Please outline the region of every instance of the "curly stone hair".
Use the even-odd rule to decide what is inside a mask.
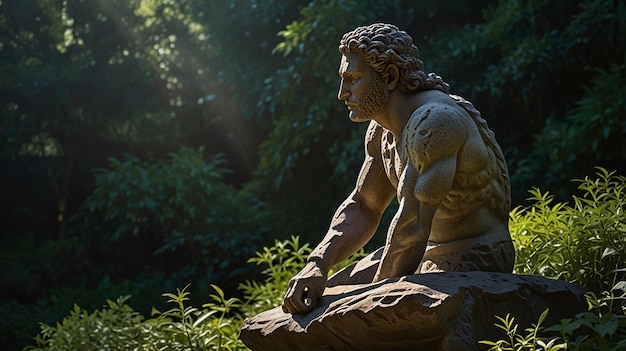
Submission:
[[[360,54],[373,69],[381,75],[382,79],[386,81],[388,76],[386,69],[389,64],[393,64],[397,66],[400,72],[399,87],[405,93],[436,89],[447,93],[450,86],[434,73],[426,74],[423,70],[423,63],[419,58],[419,50],[413,42],[411,36],[394,25],[381,23],[376,23],[371,25],[359,27],[345,34],[340,41],[339,50],[343,55],[352,52]]]

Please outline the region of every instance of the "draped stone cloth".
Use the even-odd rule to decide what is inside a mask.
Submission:
[[[474,271],[497,272],[512,272],[513,268],[515,253],[511,240],[504,240],[495,236],[484,236],[477,238],[472,238],[444,243],[437,243],[429,241],[419,269],[417,273],[436,272],[465,272]]]
[[[515,254],[513,245],[510,240],[502,240],[500,236],[493,235],[441,243],[429,241],[423,258],[416,273],[485,271],[486,272],[503,272],[507,273],[512,272]],[[345,268],[331,277],[327,283],[328,287],[341,285],[368,284],[372,282],[381,259],[384,248],[380,248],[360,261]]]

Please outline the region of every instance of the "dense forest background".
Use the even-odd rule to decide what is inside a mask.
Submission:
[[[137,308],[147,311],[161,303],[160,293],[192,283],[198,296],[214,282],[236,294],[236,284],[259,273],[245,261],[264,245],[296,234],[313,244],[323,235],[334,210],[349,192],[362,161],[362,137],[365,126],[350,122],[344,105],[337,101],[339,53],[336,48],[341,35],[357,26],[377,22],[393,22],[414,37],[428,72],[437,71],[451,86],[451,91],[472,101],[488,121],[504,151],[511,174],[514,205],[522,205],[533,186],[565,199],[576,187],[569,180],[594,173],[594,165],[626,173],[626,5],[620,0],[564,0],[390,1],[176,0],[0,0],[0,210],[2,214],[0,245],[0,344],[10,348],[31,343],[40,322],[52,323],[65,315],[75,302],[88,309],[100,306],[105,299],[130,294]],[[380,234],[368,248],[382,244]]]

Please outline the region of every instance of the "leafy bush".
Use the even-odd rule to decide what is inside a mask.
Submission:
[[[534,350],[623,350],[626,346],[626,280],[623,275],[626,270],[626,216],[624,212],[626,205],[626,177],[598,168],[595,180],[588,177],[577,181],[583,193],[582,197],[573,196],[573,207],[565,203],[552,204],[553,197],[536,189],[531,190],[533,205],[527,208],[518,207],[511,212],[510,227],[516,250],[515,272],[521,274],[535,274],[578,283],[589,290],[587,297],[590,309],[571,318],[562,320],[561,324],[545,328],[540,326],[549,312],[545,311],[536,324],[520,332],[513,316],[497,317],[500,322],[495,325],[506,333],[507,338],[496,341],[482,341],[493,351],[513,350],[517,351]]]
[[[211,285],[216,293],[209,295],[212,301],[203,305],[204,309],[202,310],[186,305],[186,301],[190,301],[188,289],[178,290],[176,294],[168,293],[162,295],[171,298],[167,301],[176,306],[165,312],[152,311],[157,317],[146,322],[154,327],[159,333],[153,337],[153,341],[158,340],[159,349],[188,350],[234,350],[245,349],[244,345],[238,338],[238,333],[243,318],[237,313],[231,311],[241,306],[239,299],[235,298],[226,299],[223,291],[215,285]]]
[[[42,324],[41,332],[35,339],[38,347],[26,347],[25,350],[116,350],[134,347],[146,337],[141,323],[144,318],[125,303],[129,296],[119,298],[116,302],[108,300],[105,308],[90,313],[76,305],[67,317],[53,326]]]
[[[249,260],[250,263],[254,263],[265,267],[262,272],[266,277],[265,282],[250,281],[240,284],[239,289],[243,292],[246,297],[246,304],[242,305],[242,310],[246,316],[252,316],[261,311],[267,310],[280,305],[283,297],[287,289],[288,281],[305,265],[307,256],[312,251],[308,244],[300,245],[299,237],[292,237],[290,241],[286,241],[280,242],[276,239],[274,247],[266,247]]]
[[[265,267],[264,272],[266,279],[264,283],[247,281],[239,286],[244,295],[245,305],[237,298],[226,298],[224,292],[217,286],[211,285],[214,293],[210,295],[211,302],[202,305],[201,309],[189,305],[190,297],[188,286],[173,293],[163,293],[173,307],[163,313],[153,308],[152,318],[146,319],[127,304],[129,296],[119,298],[116,302],[108,301],[105,307],[90,313],[76,305],[69,315],[54,326],[42,324],[40,333],[35,339],[37,346],[26,347],[24,351],[63,350],[197,350],[248,350],[238,338],[239,329],[244,319],[281,304],[289,280],[302,268],[311,249],[306,244],[301,246],[298,237],[293,237],[289,240],[276,241],[273,247],[265,248],[249,261]],[[359,252],[335,267],[335,271],[355,261],[364,255],[363,250]]]
[[[80,259],[84,249],[83,244],[76,238],[66,238],[41,241],[32,233],[27,233],[15,239],[17,246],[11,250],[4,248],[0,252],[0,285],[4,288],[0,296],[6,298],[17,296],[21,301],[31,298],[38,298],[42,286],[59,287],[80,273]]]
[[[196,150],[184,147],[179,152],[169,154],[169,158],[147,162],[128,155],[125,160],[111,158],[109,168],[95,170],[96,188],[85,204],[83,213],[85,230],[113,242],[136,237],[141,239],[143,248],[152,246],[154,255],[182,254],[192,270],[204,267],[203,279],[213,281],[226,278],[232,278],[244,273],[244,263],[259,247],[263,226],[261,222],[263,211],[261,201],[244,189],[237,189],[225,182],[222,177],[230,172],[224,165],[225,161],[219,154],[207,159],[203,154],[203,147]],[[172,267],[170,259],[168,270]]]
[[[587,297],[590,307],[590,311],[584,312],[577,315],[571,319],[566,319],[562,320],[560,325],[556,325],[544,330],[547,332],[557,332],[561,339],[565,341],[570,349],[577,350],[622,350],[626,348],[626,310],[622,302],[626,297],[626,288],[623,286],[613,291],[621,291],[621,296],[610,295],[602,298],[597,298],[594,293],[589,293]],[[622,305],[622,311],[614,313],[610,311],[617,310],[613,304]],[[557,338],[552,340],[560,340]]]
[[[566,203],[553,203],[552,196],[537,189],[531,190],[533,205],[528,208],[518,207],[512,210],[510,228],[516,251],[515,272],[519,274],[535,274],[564,280],[578,284],[593,292],[610,291],[620,280],[624,280],[623,271],[626,266],[626,216],[624,212],[626,205],[626,177],[598,168],[597,179],[586,178],[578,181],[578,188],[584,192],[582,197],[573,196],[573,206]]]
[[[562,121],[550,117],[541,131],[535,135],[532,150],[519,159],[516,166],[516,172],[512,179],[514,188],[520,184],[527,184],[535,179],[544,178],[546,186],[555,187],[559,196],[565,196],[568,191],[566,179],[582,176],[581,171],[589,169],[594,165],[612,165],[623,168],[625,147],[618,139],[626,130],[626,119],[623,118],[626,113],[626,65],[612,65],[607,69],[597,69],[588,85],[584,87],[584,94]],[[626,7],[622,7],[622,12],[626,13]]]
[[[549,310],[545,310],[539,318],[538,322],[530,327],[525,329],[526,335],[517,332],[518,325],[514,324],[515,318],[508,315],[504,318],[500,317],[496,317],[500,323],[495,325],[507,333],[507,339],[499,340],[495,342],[489,341],[482,341],[479,343],[486,345],[491,346],[490,350],[496,351],[513,350],[525,351],[526,350],[540,350],[553,351],[565,349],[567,345],[564,343],[558,344],[556,339],[548,340],[538,335],[540,330],[542,329],[541,325],[548,314]]]
[[[41,332],[36,338],[37,347],[26,347],[24,351],[63,350],[107,351],[128,350],[237,350],[246,349],[237,337],[241,319],[227,317],[231,310],[239,305],[239,299],[226,299],[220,287],[212,286],[217,294],[211,295],[212,302],[205,304],[202,310],[186,305],[190,294],[185,288],[174,293],[163,294],[174,307],[162,313],[153,310],[154,317],[147,320],[139,313],[126,304],[129,296],[119,298],[116,302],[108,300],[105,307],[90,313],[76,305],[69,315],[55,326],[42,325]]]
[[[12,300],[5,300],[4,304],[0,304],[0,345],[0,349],[15,350],[32,342],[32,338],[39,330],[38,323],[51,324],[61,320],[65,317],[75,304],[88,311],[92,311],[100,307],[104,301],[112,296],[118,296],[133,295],[133,308],[143,314],[148,314],[153,306],[161,308],[166,305],[165,301],[161,301],[154,291],[168,291],[173,289],[185,279],[168,277],[167,279],[155,276],[135,281],[126,280],[121,282],[115,282],[108,276],[104,276],[93,285],[81,281],[73,285],[60,288],[51,288],[40,292],[41,297],[37,298],[35,302]],[[29,278],[25,275],[24,280]]]
[[[489,351],[533,351],[584,350],[588,351],[603,350],[619,351],[626,348],[626,309],[621,313],[605,312],[612,309],[610,305],[626,297],[626,293],[619,297],[611,296],[601,299],[596,298],[595,294],[591,293],[586,297],[591,307],[589,311],[577,314],[574,318],[563,319],[560,324],[546,328],[541,326],[550,311],[546,309],[539,318],[537,323],[525,329],[525,333],[518,331],[519,325],[515,323],[515,318],[509,315],[505,317],[496,317],[499,322],[495,325],[504,331],[507,337],[497,341],[483,341],[479,343],[490,346]]]

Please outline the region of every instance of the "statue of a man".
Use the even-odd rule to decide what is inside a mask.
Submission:
[[[315,308],[326,287],[329,269],[365,245],[376,231],[383,213],[395,195],[400,204],[389,226],[385,246],[368,259],[370,274],[344,274],[347,281],[356,276],[362,280],[350,283],[373,283],[387,278],[426,272],[457,271],[475,271],[512,272],[514,251],[508,228],[510,204],[510,188],[506,164],[500,148],[485,121],[471,103],[457,96],[448,94],[449,85],[433,73],[425,74],[419,51],[408,34],[389,24],[374,24],[357,28],[342,37],[339,48],[342,55],[339,72],[341,78],[338,99],[345,102],[352,122],[370,122],[365,137],[365,158],[354,189],[336,211],[326,235],[309,256],[306,266],[290,281],[282,309],[290,313],[306,313]]]

